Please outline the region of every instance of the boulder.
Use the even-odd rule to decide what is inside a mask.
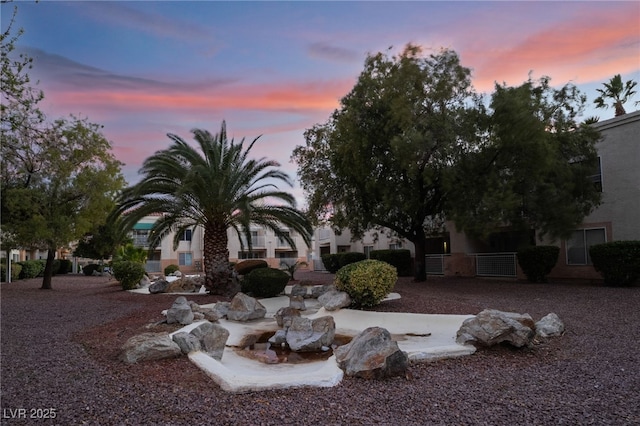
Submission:
[[[281,346],[286,345],[286,339],[287,331],[282,329],[280,329],[275,332],[273,336],[268,339],[268,342],[272,344],[273,345],[280,347]]]
[[[169,284],[165,292],[170,293],[190,293],[195,292],[196,287],[193,279],[187,277],[183,277],[173,281]]]
[[[335,290],[335,286],[331,285],[316,285],[311,288],[310,296],[313,298],[317,299],[325,293],[331,290]]]
[[[172,339],[167,333],[144,333],[132,337],[122,346],[119,358],[126,363],[131,364],[141,361],[159,360],[160,359],[176,357],[182,354],[182,350]]]
[[[318,318],[312,320],[308,318],[294,316],[291,321],[291,325],[286,332],[286,342],[291,350],[297,352],[311,352],[325,350],[329,348],[333,342],[335,335],[335,322],[332,316],[326,316]]]
[[[561,336],[565,330],[565,326],[556,313],[550,313],[535,323],[535,329],[537,335],[544,338]]]
[[[213,358],[219,360],[221,360],[227,340],[229,336],[229,331],[220,325],[207,322],[205,322],[189,332],[193,335],[200,341],[201,349]]]
[[[297,295],[291,295],[290,298],[290,304],[289,306],[297,310],[303,311],[307,309],[306,308],[305,302],[303,296]]]
[[[299,284],[294,284],[291,289],[290,296],[299,296],[304,298],[306,296],[307,292],[307,287]]]
[[[229,310],[230,304],[230,302],[218,302],[214,304],[214,305],[211,309],[217,316],[219,318],[225,318]]]
[[[161,279],[156,281],[149,286],[149,292],[152,294],[165,293],[167,288],[168,287],[170,283],[163,279]]]
[[[289,306],[290,307],[282,307],[275,313],[274,317],[279,327],[289,328],[291,324],[292,317],[300,317],[301,315],[299,310],[293,307]]]
[[[229,306],[229,309],[226,315],[228,320],[241,321],[247,321],[264,318],[266,314],[266,309],[258,300],[243,293],[238,292],[233,298]]]
[[[395,376],[405,376],[409,363],[408,355],[399,349],[397,342],[393,341],[388,330],[380,327],[369,327],[352,339],[351,343],[335,348],[334,353],[339,367],[349,376],[371,379],[377,379]]]
[[[174,302],[170,309],[167,311],[166,320],[168,324],[179,323],[183,325],[187,325],[192,323],[194,319],[194,315],[190,305],[184,296],[179,296]]]
[[[201,350],[201,344],[198,338],[194,335],[190,333],[184,332],[177,332],[172,337],[173,341],[179,346],[183,354],[187,354],[193,352]]]
[[[351,305],[351,299],[349,295],[345,292],[334,290],[330,290],[318,297],[318,301],[327,311],[332,311],[347,307]]]
[[[143,288],[147,288],[152,284],[148,276],[146,275],[144,275],[140,281],[137,287],[141,289]]]
[[[473,344],[479,346],[490,346],[505,342],[516,347],[521,347],[530,345],[535,334],[535,324],[530,315],[487,309],[480,312],[477,316],[468,319],[464,321],[457,333],[456,342],[460,344]]]

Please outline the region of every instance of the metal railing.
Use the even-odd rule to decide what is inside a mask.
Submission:
[[[475,253],[470,255],[475,257],[476,271],[476,276],[517,277],[517,262],[516,253]]]
[[[156,260],[147,260],[145,264],[145,271],[148,272],[154,273],[158,272],[162,272],[161,269],[161,262]]]
[[[251,237],[251,242],[252,248],[264,248],[265,246],[265,237],[263,236],[255,236]],[[241,238],[243,245],[245,247],[245,251],[248,247],[248,240],[243,236]]]
[[[430,255],[425,255],[425,263],[426,273],[429,275],[444,275],[445,264],[445,257],[450,256],[447,254],[434,254]]]

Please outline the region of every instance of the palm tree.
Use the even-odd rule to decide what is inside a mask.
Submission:
[[[312,229],[309,220],[295,206],[295,199],[291,194],[279,190],[275,182],[283,182],[292,187],[292,182],[288,175],[277,169],[280,163],[263,158],[256,160],[248,159],[248,154],[258,138],[254,139],[248,147],[244,149],[244,138],[238,143],[227,139],[226,124],[223,120],[220,133],[214,136],[206,130],[194,129],[192,133],[199,146],[199,151],[190,146],[177,135],[167,134],[173,143],[169,148],[158,152],[146,159],[140,171],[142,178],[139,182],[123,191],[118,204],[118,211],[129,228],[149,213],[164,213],[150,231],[149,246],[156,246],[171,232],[175,232],[174,250],[177,246],[180,236],[185,230],[201,225],[204,229],[204,258],[205,286],[210,293],[231,296],[239,290],[232,281],[229,261],[227,229],[231,228],[240,236],[245,236],[251,250],[250,224],[257,224],[272,230],[295,249],[295,243],[288,233],[281,230],[284,225],[299,233],[309,246]]]
[[[604,89],[596,89],[601,95],[594,100],[597,108],[608,108],[610,105],[606,104],[611,101],[611,105],[615,108],[615,117],[626,114],[623,104],[627,102],[636,92],[633,90],[638,83],[629,79],[624,85],[620,74],[616,74],[608,83],[603,83]]]

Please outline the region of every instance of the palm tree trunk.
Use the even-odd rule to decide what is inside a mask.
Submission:
[[[230,297],[234,296],[239,290],[233,279],[229,262],[227,230],[224,224],[206,223],[204,233],[204,256],[205,286],[210,294],[219,295]]]

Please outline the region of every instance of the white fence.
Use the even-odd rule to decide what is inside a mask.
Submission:
[[[476,271],[476,276],[517,277],[517,262],[516,253],[476,253],[470,255],[475,257]]]

